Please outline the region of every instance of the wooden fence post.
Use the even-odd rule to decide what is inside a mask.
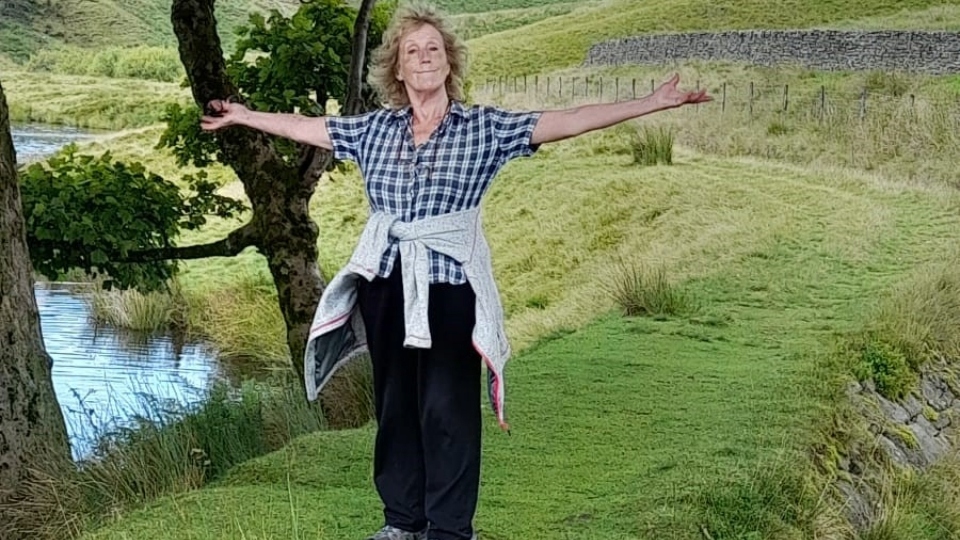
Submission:
[[[696,81],[695,90],[698,91],[700,90],[700,81],[698,78]],[[695,107],[698,114],[700,111],[700,105],[698,102]]]
[[[865,118],[866,112],[867,90],[868,89],[864,88],[861,94],[859,116],[859,118],[861,121]]]
[[[749,89],[749,114],[751,118],[753,117],[754,101],[754,82],[750,80]]]
[[[725,81],[722,86],[721,112],[722,116],[725,112],[727,97],[727,84]]]
[[[820,91],[819,116],[819,120],[822,125],[825,117],[825,86],[821,85]]]
[[[784,84],[783,97],[783,112],[786,112],[788,109],[789,99],[788,84]]]

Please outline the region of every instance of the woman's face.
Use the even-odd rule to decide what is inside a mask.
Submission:
[[[424,93],[430,93],[445,88],[445,83],[450,73],[450,69],[442,36],[438,30],[429,24],[425,24],[409,32],[401,38],[399,53],[399,62],[397,79],[405,83],[408,92],[413,91]]]

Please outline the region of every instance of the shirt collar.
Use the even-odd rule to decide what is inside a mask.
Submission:
[[[462,102],[455,100],[451,100],[449,113],[464,119],[467,115],[466,109]],[[401,119],[409,119],[412,115],[412,106],[408,104],[406,106],[396,109],[394,109],[392,113],[394,117]]]

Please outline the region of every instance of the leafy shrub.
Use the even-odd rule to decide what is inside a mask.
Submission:
[[[879,393],[889,399],[895,400],[904,397],[909,391],[916,378],[916,374],[911,369],[903,352],[881,339],[875,338],[864,343],[860,354],[860,362],[858,366],[858,378],[873,380]]]
[[[98,157],[77,154],[77,145],[71,144],[46,163],[36,163],[26,168],[22,175],[21,190],[31,256],[35,270],[53,280],[71,269],[80,268],[95,277],[106,276],[105,287],[138,287],[150,290],[160,289],[177,270],[176,261],[160,260],[157,250],[172,248],[181,230],[194,230],[205,224],[207,215],[229,218],[244,210],[241,202],[215,194],[217,186],[208,180],[204,171],[183,178],[188,187],[183,191],[175,184],[148,172],[138,163],[128,164],[113,162],[109,151]]]

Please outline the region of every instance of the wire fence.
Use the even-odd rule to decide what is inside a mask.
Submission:
[[[751,81],[709,83],[706,87],[713,98],[712,102],[695,106],[694,111],[715,111],[721,114],[732,113],[766,117],[773,113],[799,115],[822,122],[837,115],[865,120],[875,113],[887,115],[894,109],[899,117],[936,109],[938,113],[952,115],[960,126],[960,96],[954,97],[916,94],[903,90],[886,91],[882,88],[874,89],[863,88],[856,92],[845,92],[827,88],[824,84],[818,87],[762,84]],[[657,80],[619,77],[585,76],[557,77],[534,75],[530,76],[506,77],[486,80],[478,90],[485,98],[500,101],[505,99],[555,105],[591,102],[613,102],[639,98],[654,91],[659,84]],[[702,87],[701,81],[695,81],[693,87],[698,90]]]

